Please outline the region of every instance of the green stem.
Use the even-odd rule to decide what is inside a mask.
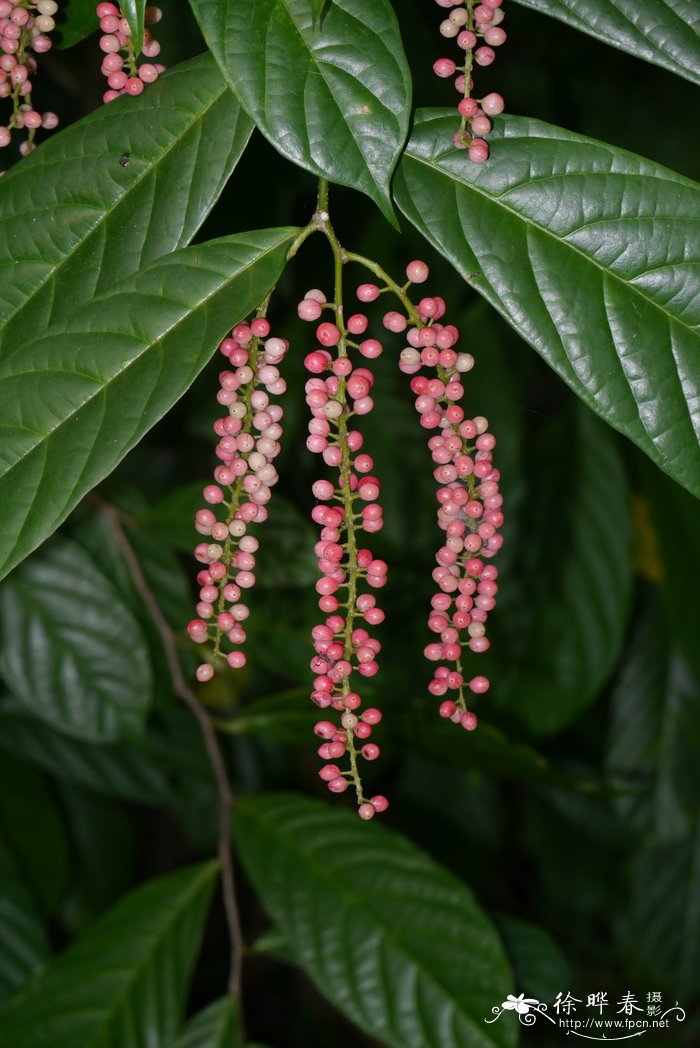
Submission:
[[[346,379],[340,376],[337,398],[344,408],[337,422],[338,442],[342,455],[340,470],[347,555],[347,613],[343,639],[344,649],[344,659],[351,662],[354,654],[352,638],[356,616],[355,607],[359,569],[357,558],[357,540],[354,507],[355,497],[351,489],[352,458],[348,443],[348,420],[351,413],[347,410]],[[323,224],[322,229],[330,245],[334,260],[334,297],[333,304],[336,324],[342,333],[337,349],[339,357],[347,357],[343,302],[343,266],[347,257],[332,226],[328,212],[328,182],[320,180],[318,199],[318,214]],[[345,731],[347,750],[350,762],[350,777],[356,792],[358,804],[365,803],[360,775],[357,764],[358,752],[355,744],[356,738],[352,729],[348,727]],[[349,681],[346,677],[342,683],[343,698],[351,691]]]
[[[356,262],[373,273],[386,284],[384,290],[390,290],[399,300],[406,311],[409,319],[414,326],[421,327],[425,326],[416,308],[410,300],[406,292],[406,288],[399,285],[388,275],[381,265],[359,254],[345,251],[344,256],[345,262]]]

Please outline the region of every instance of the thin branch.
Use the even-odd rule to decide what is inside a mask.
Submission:
[[[244,946],[235,889],[235,875],[231,845],[231,816],[234,800],[224,760],[213,723],[185,679],[177,654],[173,634],[145,578],[139,562],[124,529],[120,512],[102,499],[98,499],[100,508],[108,521],[117,544],[123,556],[135,587],[154,623],[161,639],[175,695],[182,700],[198,723],[216,783],[218,798],[218,854],[221,872],[222,893],[230,942],[230,969],[227,991],[231,997],[241,998],[242,958]]]

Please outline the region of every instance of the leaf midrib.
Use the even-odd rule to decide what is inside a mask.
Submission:
[[[110,219],[115,211],[129,198],[130,194],[140,188],[144,181],[154,173],[170,154],[203,118],[228,90],[225,83],[222,90],[188,123],[165,151],[159,154],[158,160],[148,167],[109,208],[102,209],[85,204],[84,211],[97,210],[102,217],[92,225],[83,238],[75,243],[70,252],[61,256],[41,281],[33,287],[31,294],[24,299],[21,305],[3,319],[3,325],[7,325],[18,317],[32,302],[50,281],[57,279],[62,270],[85,245],[97,230]],[[15,348],[11,340],[4,347],[0,342],[0,352],[5,351],[9,353]],[[31,215],[33,211],[29,210],[21,214]],[[40,258],[25,261],[41,262]],[[42,165],[51,169],[51,164]],[[41,165],[37,165],[37,170],[41,170]],[[13,213],[8,219],[16,217]],[[75,205],[82,209],[84,205]],[[36,207],[34,211],[42,210]]]
[[[64,418],[59,420],[56,425],[44,433],[41,438],[29,448],[5,471],[0,473],[0,480],[10,475],[13,469],[22,464],[25,458],[34,452],[87,406],[91,404],[96,398],[108,391],[111,384],[127,374],[130,368],[140,362],[145,354],[159,346],[167,336],[190,317],[193,312],[202,308],[216,295],[220,293],[224,284],[235,279],[253,265],[278,248],[283,241],[279,242],[256,257],[244,267],[237,271],[235,275],[224,280],[194,307],[180,317],[160,334],[155,341],[142,344],[143,348],[122,368],[106,381],[100,384],[99,388],[76,407]],[[100,300],[112,297],[114,292],[104,294]],[[53,334],[70,335],[70,331],[63,330]],[[97,333],[93,331],[89,333],[93,337],[97,334],[110,334],[111,332],[101,332]],[[42,340],[50,336],[51,328],[48,333],[42,336]],[[170,302],[165,296],[160,296],[164,300]],[[28,374],[28,372],[20,372],[19,375]],[[133,276],[125,279],[132,280]],[[213,273],[217,270],[208,270]],[[66,372],[71,375],[75,372]],[[121,332],[113,334],[124,334]]]
[[[268,824],[274,835],[287,840],[290,851],[296,851],[308,864],[319,879],[332,887],[338,895],[343,896],[349,901],[348,908],[362,911],[369,923],[380,927],[384,936],[392,942],[397,952],[411,959],[417,969],[427,975],[427,979],[453,1007],[477,1032],[481,1033],[471,1016],[458,1006],[452,994],[433,973],[420,962],[408,944],[394,934],[389,924],[381,924],[374,910],[367,906],[365,898],[350,890],[346,879],[334,877],[329,871],[328,867],[318,861],[315,852],[310,853],[297,845],[296,839],[288,833],[280,829],[272,817],[258,812],[253,817]],[[498,1044],[489,1038],[485,1043],[491,1045]],[[497,932],[492,928],[494,936],[498,938]]]
[[[624,21],[631,38],[630,44],[647,48],[649,54],[637,54],[636,57],[662,68],[679,70],[692,75],[689,81],[698,84],[698,69],[693,65],[679,59],[675,53],[655,47],[653,37],[637,26],[623,10],[613,4],[616,12]],[[558,12],[572,10],[573,19],[569,20],[564,18],[561,13],[556,13],[534,0],[516,0],[525,7],[568,24],[594,38],[600,40],[603,35],[591,31],[589,24],[577,10],[569,8],[560,0],[554,5]],[[691,28],[672,7],[664,3],[664,9],[685,28]],[[629,54],[633,54],[628,45],[623,47],[623,39],[618,36],[612,38],[613,45],[625,51]]]
[[[698,337],[698,328],[690,325],[646,295],[637,287],[615,272],[533,219],[524,215],[512,206],[504,201],[503,197],[490,194],[471,183],[464,182],[452,173],[447,171],[436,162],[417,155],[407,149],[406,158],[422,164],[442,177],[448,177],[455,185],[477,194],[484,200],[500,207],[515,219],[541,233],[554,242],[570,250],[585,262],[611,278],[622,287],[630,290],[641,298],[643,302],[653,307],[668,318],[669,326],[672,321],[689,331],[694,337]],[[625,178],[624,172],[611,172],[607,173],[591,172],[587,174],[603,177],[621,176]],[[510,188],[504,192],[528,184],[533,179]],[[648,271],[644,270],[635,276],[635,280]],[[542,177],[564,177],[551,175]],[[646,177],[637,174],[633,177]]]
[[[180,892],[180,905],[174,907],[167,921],[161,927],[160,934],[155,935],[149,944],[147,950],[141,955],[139,963],[132,969],[131,974],[125,982],[120,994],[109,1003],[105,1012],[103,1008],[96,1009],[96,1015],[105,1014],[104,1022],[93,1031],[90,1042],[85,1048],[94,1048],[98,1045],[106,1042],[105,1038],[117,1015],[128,1007],[124,1002],[133,992],[133,987],[143,976],[144,972],[153,962],[154,957],[166,939],[171,935],[174,927],[190,906],[194,897],[199,894],[216,871],[216,863],[208,863],[199,875],[185,891]],[[83,961],[78,951],[78,963]]]
[[[351,129],[345,110],[338,103],[334,93],[325,75],[325,71],[322,63],[316,59],[315,54],[310,44],[308,44],[300,28],[296,25],[289,4],[289,0],[278,0],[284,8],[290,23],[292,24],[308,53],[312,72],[315,68],[320,73],[324,84],[334,102],[336,110],[341,117],[346,127],[356,155],[360,158],[364,168],[369,174],[373,184],[381,194],[385,187],[379,185],[371,169],[367,163]],[[308,131],[306,121],[303,128]],[[307,76],[305,83],[309,82]]]

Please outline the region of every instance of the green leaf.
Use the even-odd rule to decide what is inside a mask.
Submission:
[[[291,795],[267,795],[241,801],[237,808],[235,837],[244,862],[266,908],[292,949],[297,960],[327,998],[368,1034],[395,1048],[484,1048],[515,1043],[514,1027],[484,1025],[484,1020],[511,989],[511,977],[498,936],[466,887],[405,838],[376,824],[364,824],[355,816]]]
[[[640,446],[661,468],[694,493],[700,495],[700,424],[698,378],[700,300],[697,226],[700,222],[700,187],[681,176],[634,155],[537,121],[510,117],[493,128],[491,160],[483,165],[473,164],[451,146],[455,114],[437,110],[421,111],[396,178],[396,203],[423,234],[524,337],[589,407]]]
[[[148,747],[137,748],[126,744],[93,745],[60,733],[32,716],[5,706],[0,708],[0,746],[5,753],[15,753],[66,782],[86,787],[100,794],[150,805],[166,805],[172,797],[171,786],[165,769],[156,763]]]
[[[700,563],[700,501],[666,477],[661,475],[646,462],[647,468],[642,471],[642,481],[646,494],[662,567],[661,588],[671,635],[696,676],[700,681],[700,647],[697,640],[700,635],[700,603],[697,599],[697,573],[688,570],[688,565]]]
[[[98,28],[98,21],[95,10],[96,4],[91,0],[68,0],[60,9],[60,15],[55,33],[56,41],[56,47],[61,50],[71,47],[83,40]]]
[[[180,1023],[190,975],[199,945],[203,922],[217,873],[217,864],[210,863],[180,870],[142,886],[121,901],[50,965],[28,990],[12,1000],[0,1017],[0,1045],[27,1048],[139,1048],[170,1044]]]
[[[696,813],[690,833],[683,841],[657,845],[642,849],[635,858],[627,935],[628,949],[638,963],[655,973],[682,1002],[698,993],[700,983],[700,822]]]
[[[205,38],[225,77],[263,134],[282,155],[321,178],[352,187],[372,197],[389,221],[396,222],[389,194],[390,179],[407,134],[411,100],[411,81],[396,18],[388,0],[332,0],[319,24],[313,26],[319,7],[309,0],[190,0]]]
[[[661,66],[695,83],[700,83],[700,13],[685,0],[647,0],[630,4],[628,0],[517,0],[521,5],[546,14],[637,57]]]
[[[559,731],[574,719],[595,699],[614,666],[624,640],[632,580],[631,553],[632,541],[628,486],[614,435],[579,404],[574,417],[555,420],[530,442],[531,475],[527,478],[528,498],[518,536],[512,536],[519,545],[509,573],[500,578],[497,650],[505,651],[505,659],[492,690],[493,702],[508,709],[539,735]],[[540,471],[541,462],[547,462],[547,472]]]
[[[0,952],[0,1006],[27,982],[30,976],[48,957],[50,952],[47,934],[34,903],[8,850],[0,844],[0,881],[2,888],[0,895],[0,941],[2,945]]]
[[[55,796],[44,776],[22,760],[10,749],[0,760],[0,839],[12,855],[23,884],[31,894],[34,901],[45,914],[52,914],[64,895],[69,881],[69,848],[65,822]]]
[[[154,83],[141,97],[114,100],[51,138],[0,180],[0,353],[22,352],[25,343],[84,303],[110,290],[115,282],[190,241],[216,201],[248,141],[253,126],[231,94],[211,58],[206,55],[180,65]]]
[[[78,501],[113,469],[123,457],[186,390],[212,354],[220,338],[262,300],[280,275],[294,230],[280,229],[241,234],[174,252],[79,309],[0,364],[0,578],[59,526]]]
[[[136,55],[140,54],[143,42],[144,28],[144,17],[146,5],[146,0],[120,0],[120,6],[122,11],[128,22],[131,33],[131,38]]]
[[[290,500],[276,492],[268,506],[269,518],[258,532],[261,542],[260,550],[257,556],[256,585],[265,588],[298,587],[314,585],[317,574],[316,560],[313,549],[316,538],[313,526],[308,519]],[[197,482],[174,489],[149,507],[142,517],[142,527],[167,533],[169,543],[179,550],[191,554],[197,538],[193,523],[195,512],[202,507],[202,482]]]
[[[510,738],[495,726],[480,719],[478,730],[466,738],[453,730],[454,726],[438,718],[436,709],[427,708],[426,699],[419,699],[406,710],[407,715],[398,728],[404,746],[434,761],[441,767],[446,763],[463,768],[483,770],[493,777],[503,777],[524,782],[560,781],[560,777],[540,753],[514,738]]]
[[[32,558],[0,588],[0,619],[3,629],[0,645],[0,670],[9,689],[21,705],[62,732],[90,741],[112,742],[140,735],[151,700],[152,676],[147,652],[137,619],[106,576],[95,567],[90,557],[73,542],[58,538]]]
[[[176,1042],[174,1048],[243,1048],[243,1042],[240,1037],[240,1018],[237,1004],[229,996],[214,1002],[191,1019]]]
[[[635,627],[612,694],[606,757],[607,774],[620,790],[614,804],[623,819],[642,832],[647,840],[661,843],[681,840],[691,832],[697,812],[697,799],[700,794],[700,690],[681,657],[670,649],[668,632],[657,599],[649,598],[637,614]]]
[[[117,901],[120,896],[128,892],[138,878],[139,845],[137,824],[132,809],[126,805],[97,795],[91,791],[60,783],[52,783],[57,792],[70,829],[75,860],[71,884],[70,911],[75,925],[80,928]]]
[[[323,15],[328,6],[330,0],[310,0],[312,12],[312,25],[315,27]]]
[[[541,927],[505,914],[495,914],[494,919],[513,967],[517,990],[542,1001],[553,1000],[563,988],[571,984],[571,970],[560,948],[548,933]]]
[[[309,739],[318,715],[309,703],[309,687],[301,687],[266,696],[237,708],[232,718],[226,722],[229,731],[235,734],[251,734],[281,743],[294,745],[305,744]]]

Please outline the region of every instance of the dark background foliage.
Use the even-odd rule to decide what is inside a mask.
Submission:
[[[395,368],[397,340],[377,363],[376,411],[362,425],[383,486],[386,525],[374,546],[391,565],[380,673],[365,693],[383,709],[382,760],[367,771],[372,785],[392,799],[384,822],[398,835],[355,866],[364,828],[330,824],[298,796],[326,799],[313,746],[307,638],[316,619],[311,484],[318,466],[306,450],[302,362],[310,337],[294,306],[308,286],[331,290],[328,245],[312,238],[281,276],[271,309],[272,329],[290,339],[285,440],[249,621],[249,667],[199,688],[199,699],[226,730],[219,735],[241,809],[240,906],[248,944],[243,996],[249,1040],[283,1048],[388,1045],[375,1019],[360,1019],[361,974],[346,971],[363,952],[352,936],[366,934],[370,953],[376,915],[341,910],[320,869],[365,897],[399,901],[400,877],[382,882],[382,847],[400,858],[406,840],[419,848],[423,884],[438,906],[445,869],[467,887],[500,934],[514,978],[474,945],[458,981],[478,980],[471,1045],[487,1044],[482,1019],[507,991],[544,999],[606,991],[612,1003],[631,990],[643,1003],[651,990],[686,1008],[688,1020],[650,1044],[697,1044],[700,985],[700,682],[698,577],[700,517],[697,500],[594,414],[402,216],[396,232],[368,200],[349,188],[331,187],[331,207],[340,240],[398,274],[414,256],[429,261],[431,290],[442,295],[478,363],[467,393],[468,411],[486,415],[496,436],[508,519],[491,648],[472,668],[492,677],[490,695],[479,702],[480,729],[469,737],[440,722],[425,689],[429,675],[423,657],[435,540],[432,469],[405,380]],[[191,673],[197,658],[183,631],[193,602],[192,515],[212,466],[217,360],[213,358],[169,412],[1,587],[0,845],[0,995],[5,1002],[29,984],[27,1003],[0,1022],[0,1044],[21,1048],[45,1043],[21,1031],[33,1008],[30,973],[95,928],[95,922],[140,885],[205,860],[216,851],[216,791],[195,722],[173,695],[160,639],[128,573],[104,512],[105,502],[126,514],[126,532]],[[508,43],[492,68],[479,72],[481,88],[503,92],[509,113],[533,117],[610,143],[697,178],[700,156],[689,83],[514,2],[508,4]],[[255,134],[195,242],[267,227],[305,224],[315,204],[315,181]],[[193,1016],[224,992],[229,948],[221,902],[215,893],[198,954],[196,926],[214,885],[212,867],[203,866],[170,889],[173,937],[157,947],[176,959],[172,992]],[[36,91],[68,124],[96,107],[101,95],[94,35],[43,60]],[[441,47],[436,6],[412,0],[396,5],[419,107],[452,104],[452,87],[430,73]],[[449,962],[449,934],[437,919],[408,908],[397,924],[427,967]],[[170,1],[158,34],[170,66],[205,49],[187,5]],[[339,985],[316,967],[303,936],[323,938],[336,916],[348,939],[338,949]],[[175,1026],[157,1044],[234,1045],[233,1020],[222,1012],[210,1036],[177,1042]],[[305,924],[269,871],[278,865],[297,893],[314,886]],[[134,917],[113,915],[114,927],[145,929],[158,904],[136,898]],[[81,977],[79,959],[56,975],[58,1000],[70,1002]],[[110,956],[110,928],[98,925],[103,941],[85,945],[83,977],[96,956]],[[258,795],[292,790],[292,800],[263,810]],[[563,1034],[537,1029],[538,1044],[560,1044]],[[148,1009],[151,975],[143,978],[138,1007]],[[89,1043],[53,1038],[53,1048]],[[424,1045],[447,1044],[434,1029]],[[400,1002],[400,980],[384,988]],[[70,0],[67,27],[82,9]]]

